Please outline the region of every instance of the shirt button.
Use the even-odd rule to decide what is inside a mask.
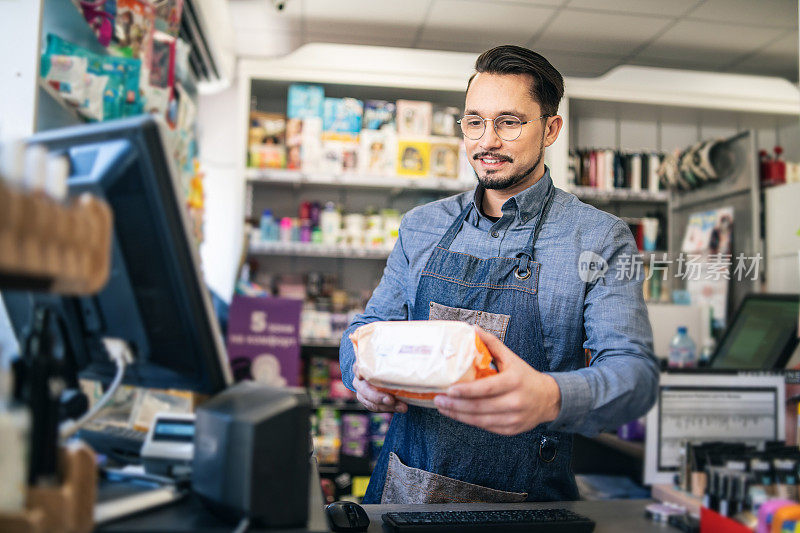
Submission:
[[[495,230],[491,232],[491,236],[495,238],[499,237],[499,232]]]

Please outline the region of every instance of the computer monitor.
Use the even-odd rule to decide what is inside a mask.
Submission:
[[[18,338],[28,325],[34,304],[44,302],[56,306],[66,325],[66,340],[73,349],[81,377],[107,382],[113,379],[116,368],[106,353],[102,339],[111,337],[127,341],[132,348],[135,361],[126,368],[123,383],[142,387],[187,390],[210,394],[217,393],[233,382],[223,341],[199,267],[199,257],[190,236],[188,214],[183,206],[184,200],[165,141],[164,124],[150,115],[41,133],[33,137],[30,142],[44,144],[50,151],[63,152],[70,158],[71,170],[68,182],[70,195],[90,192],[106,200],[114,212],[114,226],[111,273],[107,285],[96,295],[89,297],[58,297],[28,293],[4,293],[3,297]]]
[[[686,442],[735,442],[756,445],[769,441],[785,440],[785,381],[783,375],[757,376],[726,374],[695,374],[662,374],[656,403],[646,417],[645,465],[645,484],[671,484],[678,471],[680,452]]]
[[[742,302],[719,344],[710,362],[711,368],[725,370],[760,370],[783,369],[798,344],[798,313],[800,309],[800,296],[788,294],[748,294]]]

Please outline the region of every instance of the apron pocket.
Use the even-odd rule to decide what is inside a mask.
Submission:
[[[419,504],[442,503],[473,503],[477,502],[494,503],[516,503],[526,501],[528,494],[497,490],[458,480],[404,465],[394,452],[390,452],[386,477],[381,500],[381,504]]]
[[[509,321],[510,321],[510,315],[499,314],[448,306],[431,301],[429,305],[429,320],[452,320],[459,321],[478,326],[498,337],[502,341],[504,341]]]

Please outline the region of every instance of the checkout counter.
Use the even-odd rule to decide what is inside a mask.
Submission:
[[[596,521],[595,533],[655,533],[674,532],[679,531],[663,523],[655,522],[645,517],[645,508],[653,500],[617,500],[615,501],[586,501],[554,503],[496,504],[447,504],[425,505],[363,505],[370,519],[369,533],[381,533],[382,529],[381,514],[391,511],[515,509],[563,507]],[[159,530],[176,532],[191,531],[207,533],[231,531],[231,526],[212,515],[196,499],[188,498],[182,502],[101,527],[96,531],[109,532],[121,531],[138,532]],[[316,531],[305,529],[269,530],[249,529],[247,531],[262,531],[271,533]]]

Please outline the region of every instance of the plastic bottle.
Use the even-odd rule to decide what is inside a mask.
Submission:
[[[699,366],[708,366],[714,353],[716,347],[716,343],[713,337],[704,340],[700,355],[699,362]]]
[[[292,235],[293,223],[292,218],[288,217],[281,218],[280,227],[280,242],[284,243],[288,243],[292,242]]]
[[[326,203],[324,211],[320,215],[320,226],[322,234],[322,243],[328,245],[334,245],[339,242],[341,230],[341,216],[333,202]]]
[[[278,223],[275,219],[271,210],[269,209],[264,209],[260,221],[260,228],[261,240],[265,242],[274,242],[278,241],[279,235]]]
[[[669,358],[668,362],[670,368],[684,368],[696,366],[696,349],[695,344],[688,335],[686,326],[679,326],[677,332],[670,344]]]

